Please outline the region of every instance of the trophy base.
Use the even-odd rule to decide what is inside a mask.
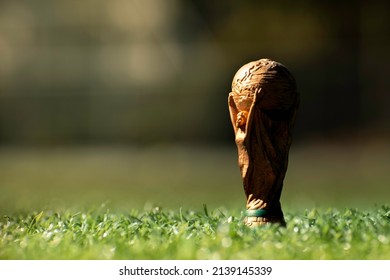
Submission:
[[[255,227],[270,224],[278,224],[283,227],[287,226],[286,225],[286,223],[283,217],[245,217],[244,222],[248,227]]]

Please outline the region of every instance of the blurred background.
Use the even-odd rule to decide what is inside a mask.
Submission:
[[[390,147],[389,143],[390,89],[390,1],[295,1],[119,0],[38,0],[32,1],[0,0],[0,211],[52,207],[86,207],[106,203],[115,209],[146,208],[158,205],[169,207],[197,208],[203,205],[244,208],[245,200],[237,164],[236,149],[228,112],[227,98],[235,72],[245,63],[262,58],[270,58],[285,64],[295,76],[301,96],[301,105],[296,125],[282,200],[287,208],[350,206],[369,207],[375,204],[388,203],[390,195]]]

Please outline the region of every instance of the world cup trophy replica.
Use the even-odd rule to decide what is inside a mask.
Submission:
[[[246,64],[240,68],[233,78],[232,89],[228,98],[228,103],[231,121],[235,132],[235,140],[238,151],[238,162],[241,173],[246,199],[245,223],[249,226],[256,226],[271,223],[278,223],[285,226],[285,221],[281,206],[280,199],[288,163],[288,155],[292,139],[292,132],[299,103],[299,95],[297,91],[295,79],[286,67],[279,63],[268,59],[261,59]]]

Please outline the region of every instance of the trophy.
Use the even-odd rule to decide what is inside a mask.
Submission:
[[[249,226],[256,226],[271,223],[277,223],[285,227],[285,221],[281,206],[280,199],[288,163],[288,154],[292,139],[292,132],[299,103],[299,98],[294,77],[284,65],[269,59],[261,59],[246,64],[240,68],[233,78],[232,89],[228,98],[228,103],[231,121],[233,126],[238,153],[238,161],[246,197],[245,223]]]

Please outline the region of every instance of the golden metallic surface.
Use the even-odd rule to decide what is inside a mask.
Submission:
[[[285,66],[269,59],[261,59],[246,64],[239,69],[233,78],[232,90],[229,94],[228,101],[230,116],[235,135],[235,140],[238,151],[238,163],[243,181],[244,190],[247,198],[247,210],[265,209],[269,215],[265,217],[246,217],[245,222],[248,226],[255,226],[270,223],[279,223],[285,226],[285,222],[280,202],[280,198],[283,187],[283,183],[288,163],[288,155],[292,137],[292,132],[299,103],[299,96],[293,76]]]

